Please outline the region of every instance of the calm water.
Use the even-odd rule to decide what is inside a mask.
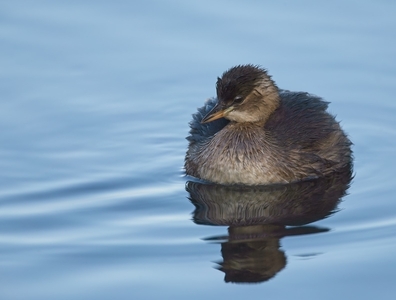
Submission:
[[[390,1],[277,2],[249,1],[84,1],[4,1],[0,5],[0,219],[0,299],[198,299],[250,297],[270,299],[302,298],[307,299],[394,299],[396,270],[396,186],[394,182],[396,139],[396,59],[396,4]],[[281,88],[308,91],[333,102],[330,107],[354,142],[355,176],[348,190],[348,180],[330,179],[322,185],[296,186],[286,190],[232,191],[189,183],[182,170],[189,119],[196,108],[214,94],[216,77],[229,67],[243,62],[264,65]],[[267,224],[280,218],[287,224],[308,224],[303,226],[279,228]],[[254,281],[259,283],[240,283],[236,281]]]

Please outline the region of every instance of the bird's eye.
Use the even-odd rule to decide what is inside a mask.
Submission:
[[[244,99],[243,98],[242,96],[236,96],[233,101],[233,103],[238,104],[242,103]]]

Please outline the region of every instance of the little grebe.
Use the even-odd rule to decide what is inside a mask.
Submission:
[[[264,68],[252,65],[240,65],[227,70],[216,83],[217,97],[210,99],[193,115],[193,119],[190,123],[189,147],[185,159],[185,170],[188,175],[221,184],[263,185],[277,183],[288,183],[323,176],[352,164],[351,143],[335,118],[326,111],[329,103],[316,96],[303,92],[293,92],[279,89]]]

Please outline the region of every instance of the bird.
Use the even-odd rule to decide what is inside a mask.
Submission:
[[[188,139],[189,144],[184,163],[185,174],[212,183],[227,185],[257,185],[286,184],[321,177],[353,165],[352,143],[334,116],[327,111],[329,103],[317,96],[306,92],[296,92],[278,88],[265,68],[257,65],[249,64],[233,66],[217,78],[216,89],[217,97],[210,98],[193,114]]]

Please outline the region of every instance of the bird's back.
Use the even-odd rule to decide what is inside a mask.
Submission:
[[[273,113],[264,126],[266,131],[271,133],[278,143],[285,147],[299,148],[308,150],[318,144],[340,128],[334,117],[326,111],[329,103],[324,101],[320,98],[305,92],[293,92],[281,90],[280,95],[281,100],[278,109]]]
[[[295,92],[280,90],[280,96],[281,100],[280,105],[273,113],[264,126],[265,130],[281,149],[288,149],[289,153],[299,153],[305,161],[306,164],[313,164],[319,166],[317,170],[319,174],[328,172],[342,167],[351,163],[351,142],[343,131],[333,115],[327,112],[329,102],[323,101],[321,98],[305,92]]]

